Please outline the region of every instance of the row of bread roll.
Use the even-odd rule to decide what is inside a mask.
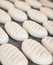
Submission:
[[[28,5],[27,6],[30,5],[31,7],[38,9],[41,7],[41,3],[36,0],[25,0],[25,1]],[[26,5],[25,3],[19,0],[7,0],[10,1],[14,3],[15,1],[17,1],[17,3],[16,3],[16,7],[23,6],[23,4]],[[21,6],[20,3],[22,4]],[[20,2],[18,2],[18,1],[20,1]],[[18,3],[19,3],[19,4]],[[25,7],[25,6],[24,7]]]
[[[35,64],[40,64],[40,65],[48,65],[52,63],[52,54],[51,53],[53,53],[53,48],[52,48],[53,46],[52,45],[53,45],[53,38],[52,37],[46,37],[42,39],[42,43],[43,43],[44,47],[38,42],[36,40],[33,40],[33,39],[27,39],[23,41],[23,43],[22,43],[22,50],[24,54],[25,54],[31,61],[34,62]],[[22,54],[22,52],[14,46],[12,44],[4,44],[2,46],[0,46],[0,59],[3,65],[7,65],[8,64],[8,65],[28,65],[28,60],[26,59],[25,56]],[[52,40],[52,43],[51,43],[51,40]],[[47,47],[45,48],[45,47]],[[47,50],[47,49],[49,49]],[[48,50],[50,50],[48,51]],[[51,51],[49,52],[49,51]],[[50,52],[52,52],[50,53]],[[51,43],[51,44],[50,44]],[[47,49],[46,48],[47,48]]]
[[[7,33],[8,33],[12,38],[16,40],[23,41],[23,40],[28,38],[28,33],[31,35],[38,38],[42,38],[48,35],[47,30],[43,27],[37,23],[32,21],[26,21],[23,23],[23,28],[18,24],[16,22],[8,22],[5,24],[5,29]],[[28,33],[26,31],[28,31]],[[24,29],[26,29],[24,30]],[[27,30],[25,31],[25,30]],[[24,29],[23,29],[24,28]]]
[[[13,4],[8,1],[4,1],[0,1],[0,7],[6,10],[8,10],[9,15],[15,20],[21,22],[22,22],[28,19],[28,17],[27,16],[28,15],[30,19],[31,19],[37,22],[42,23],[49,20],[48,19],[48,18],[53,19],[53,10],[45,7],[40,7],[40,11],[33,9],[25,2],[21,1],[16,1],[14,2],[15,6],[14,8]],[[24,11],[26,12],[27,12],[27,14],[26,16],[26,13],[23,12]],[[17,8],[18,9],[15,8],[16,6]],[[4,4],[2,3],[4,2]],[[23,10],[22,12],[21,10],[22,10]],[[10,5],[11,5],[11,6],[10,7]],[[33,14],[32,15],[32,13],[33,13]],[[20,9],[20,10],[19,10],[19,9]]]
[[[24,13],[19,10],[15,8],[14,8],[13,4],[8,1],[4,1],[0,1],[0,7],[6,10],[8,10],[8,12],[12,18],[16,20],[17,21],[21,21],[19,20],[23,21],[27,19],[27,17]],[[30,9],[30,6],[25,3],[26,2],[19,1],[15,1],[16,8],[17,6],[18,8],[23,10],[26,11]],[[4,4],[2,3],[4,2]],[[18,5],[18,3],[19,3],[19,4]],[[11,6],[10,7],[10,5],[11,5]],[[21,18],[23,19],[20,19]]]
[[[42,6],[50,8],[53,8],[53,2],[52,2],[49,0],[26,0],[24,1],[32,7],[38,9],[40,9],[41,5]]]
[[[25,11],[29,10],[31,5],[33,8],[40,9],[42,6],[40,2],[42,1],[42,0],[39,2],[36,0],[25,0],[25,2],[23,1],[15,0],[11,0],[15,2],[14,3],[16,7]],[[11,2],[7,1],[3,0],[5,1],[0,1],[0,7],[5,9],[6,10],[13,8],[14,8],[14,6]],[[43,4],[45,1],[49,1],[47,0],[43,0]],[[47,2],[46,3],[48,6]],[[3,3],[4,3],[4,4],[3,5]],[[49,4],[49,6],[50,6],[50,5]],[[53,7],[53,6],[52,5],[52,7]],[[25,7],[26,7],[26,8],[25,9]]]
[[[29,5],[26,4],[26,2],[23,2],[23,1],[16,1],[14,2],[16,7],[24,11],[26,11],[28,13],[28,15],[32,20],[37,21],[37,22],[42,23],[42,22],[47,21],[48,18],[53,19],[53,10],[45,7],[40,7],[40,11],[33,9],[30,8]],[[26,0],[31,2],[30,0]],[[34,13],[32,14],[32,13]],[[35,15],[37,15],[35,16]],[[25,4],[25,5],[24,5]],[[26,9],[27,9],[27,10]],[[41,11],[41,12],[40,12]],[[48,17],[48,18],[47,17]]]
[[[40,11],[37,10],[35,9],[30,8],[28,4],[26,4],[26,2],[22,2],[22,1],[16,1],[14,3],[17,9],[18,8],[20,9],[27,12],[28,15],[32,20],[39,22],[39,23],[43,23],[43,22],[48,20],[48,18],[53,19],[53,10],[49,8],[46,8],[46,7],[40,7]],[[32,3],[32,1],[29,0],[26,0],[26,1],[30,1]],[[47,17],[49,17],[47,18]],[[25,5],[24,5],[25,4]],[[26,9],[27,9],[27,10]],[[32,14],[33,13],[33,14]],[[36,15],[36,16],[35,16]]]
[[[23,21],[27,20],[28,17],[27,16],[26,13],[24,13],[24,12],[18,9],[15,8],[14,5],[11,2],[8,1],[0,1],[0,7],[4,9],[7,10],[9,15],[15,20],[20,22],[23,22]],[[2,14],[2,13],[1,13],[2,11],[0,12],[2,15],[0,15],[0,17],[2,17],[2,20],[3,20],[3,18],[5,18],[5,16],[6,16],[7,21],[10,21],[8,20],[9,18],[7,15],[5,15],[5,13]],[[5,19],[3,23],[5,23]],[[4,4],[3,3],[4,3]],[[30,7],[30,6],[29,6]],[[28,7],[27,7],[28,8]],[[2,22],[1,23],[2,23]]]
[[[16,1],[14,2],[16,7],[22,10],[26,11],[25,8],[27,9],[27,13],[28,15],[31,19],[40,23],[44,23],[43,22],[48,20],[46,16],[47,15],[45,15],[39,11],[34,9],[31,9],[28,4],[28,6],[27,7],[26,3],[25,3],[21,1]],[[24,6],[24,4],[25,4],[25,5]],[[33,13],[33,14],[32,15],[32,13]],[[36,15],[36,16],[35,17],[35,15]],[[51,15],[50,14],[50,16],[51,16]]]
[[[20,9],[25,11],[25,7],[26,7],[27,11],[31,12],[32,14],[31,9],[32,8],[30,8],[28,4],[28,7],[26,3],[29,2],[27,3],[33,3],[33,2],[34,1],[36,0],[26,0],[28,2],[17,1],[14,2],[16,7]],[[51,19],[53,19],[53,10],[45,7],[41,7],[39,8],[41,12],[42,12]],[[35,6],[36,5],[35,2],[34,2],[33,6],[34,5]],[[30,18],[34,20],[34,19],[30,17]],[[29,13],[28,15],[30,16]],[[32,15],[34,16],[33,13]],[[36,18],[35,16],[34,18]],[[25,3],[25,6],[24,5]],[[32,5],[33,4],[31,4],[31,5]],[[37,6],[38,6],[38,5],[37,4]],[[41,13],[40,12],[40,14],[41,14]],[[37,16],[37,18],[38,18],[38,17]],[[42,19],[41,18],[41,20],[42,20]],[[36,21],[36,20],[35,19],[35,21]],[[44,19],[44,21],[45,21],[45,20]]]
[[[33,9],[26,2],[23,2],[23,1],[16,1],[14,2],[16,8],[23,10],[23,11],[27,12],[27,14],[32,20],[39,22],[39,23],[43,23],[43,22],[48,20],[48,18],[53,19],[53,10],[45,7],[40,7],[40,11]],[[34,1],[34,0],[31,1],[29,0],[26,0],[29,3],[31,2],[32,3],[32,1]],[[47,17],[49,17],[47,18]],[[34,2],[35,3],[35,2]],[[35,4],[36,5],[36,4]],[[33,13],[33,14],[32,14]]]
[[[48,21],[48,18],[53,19],[53,10],[48,8],[42,7],[40,8],[40,11],[34,9],[29,9],[27,13],[28,15],[32,20],[36,21],[36,22],[43,23],[43,22]],[[5,23],[6,21],[10,21],[11,20],[11,17],[15,20],[20,22],[24,22],[25,20],[27,20],[28,17],[27,16],[24,12],[18,9],[16,9],[16,8],[10,9],[8,10],[9,15],[6,12],[0,9],[0,17],[2,18],[0,20],[1,23]],[[12,16],[10,17],[10,16]],[[47,18],[47,17],[49,17]],[[41,12],[40,11],[41,11]],[[32,14],[33,13],[33,14]],[[5,17],[6,16],[6,17]]]
[[[46,21],[43,23],[43,26],[41,26],[41,25],[33,21],[30,20],[28,20],[23,23],[23,27],[31,35],[38,38],[42,38],[48,35],[48,32],[49,32],[51,35],[53,35],[53,21],[51,21],[49,20],[49,21]],[[47,32],[47,31],[49,31]],[[43,26],[44,26],[44,27]]]
[[[24,21],[24,23],[23,23],[23,28],[17,23],[12,21],[10,21],[5,24],[4,28],[5,28],[6,31],[10,35],[11,38],[15,39],[15,40],[18,40],[18,41],[23,41],[23,40],[28,39],[29,36],[28,33],[32,36],[37,38],[43,38],[46,37],[48,35],[48,32],[53,35],[53,21],[48,21],[48,22],[43,23],[43,26],[40,25],[41,25],[33,21],[30,20]],[[4,37],[2,35],[3,35],[2,31],[0,30],[1,33],[0,34],[2,34],[1,36],[2,36],[2,38],[0,38],[1,39]],[[2,42],[0,41],[2,43],[3,41]],[[43,26],[45,26],[43,27]],[[46,27],[44,28],[44,27]],[[46,29],[48,29],[46,30]],[[47,31],[49,31],[47,32]],[[27,33],[27,32],[29,32]]]
[[[27,4],[36,9],[40,9],[41,5],[42,6],[50,8],[53,8],[53,2],[52,2],[49,0],[38,0],[40,1],[36,0],[24,0]],[[19,0],[7,0],[14,3],[16,1],[21,1]],[[3,0],[3,1],[4,1],[5,0]]]

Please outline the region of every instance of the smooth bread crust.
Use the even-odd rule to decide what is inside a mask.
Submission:
[[[1,9],[0,10],[0,23],[6,24],[4,23],[11,21],[11,18],[8,13]]]
[[[24,12],[28,12],[29,8],[30,10],[31,8],[26,2],[20,1],[15,1],[14,3],[16,8],[17,8],[24,11]]]
[[[40,9],[41,5],[42,7],[41,3],[36,0],[26,0],[24,1],[32,7],[36,9]]]
[[[53,37],[52,37],[46,36],[48,37],[44,37],[41,41],[43,45],[47,50],[53,54]]]
[[[23,21],[27,20],[28,17],[27,17],[26,13],[18,9],[14,8],[13,9],[9,9],[8,12],[11,17],[15,20],[19,22],[23,22]]]
[[[47,30],[43,27],[37,23],[33,21],[29,20],[25,21],[24,20],[23,27],[28,33],[34,37],[41,38],[42,38],[48,35]]]
[[[8,11],[8,9],[10,9],[14,8],[14,6],[11,2],[7,1],[3,0],[5,1],[1,0],[3,1],[0,1],[0,7]]]
[[[0,44],[4,44],[8,42],[9,41],[9,37],[8,36],[2,28],[0,26]]]
[[[28,61],[20,50],[11,44],[5,43],[7,44],[3,44],[1,47],[1,61],[3,65],[28,65]]]
[[[11,37],[16,40],[18,41],[22,41],[26,39],[28,39],[28,33],[24,30],[26,29],[23,29],[20,25],[15,22],[7,22],[5,25],[5,29],[6,31],[10,36]]]
[[[44,23],[42,22],[48,21],[48,19],[46,15],[39,11],[34,9],[30,9],[27,14],[29,15],[27,16],[31,17],[29,18],[39,23]],[[33,14],[32,15],[32,13],[33,13]]]
[[[52,62],[52,56],[40,43],[32,39],[26,39],[28,40],[24,40],[22,44],[22,50],[27,57],[33,62],[37,64],[41,64],[39,65],[43,64],[44,65],[53,63]]]

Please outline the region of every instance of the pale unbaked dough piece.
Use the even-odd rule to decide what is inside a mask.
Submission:
[[[8,36],[2,28],[0,26],[0,44],[3,44],[9,41],[9,37]]]
[[[53,19],[53,10],[49,8],[43,7],[42,8],[41,6],[40,11],[45,14],[48,18]]]
[[[47,30],[43,27],[37,23],[33,21],[29,20],[25,21],[23,24],[23,28],[27,31],[28,31],[29,34],[33,36],[38,38],[42,38],[48,35]]]
[[[11,21],[11,18],[8,13],[7,14],[4,10],[0,9],[0,23],[4,23],[3,24],[7,22]]]
[[[36,0],[25,0],[27,4],[28,4],[32,7],[38,9],[40,9],[41,5],[41,3]]]
[[[45,64],[43,65],[47,64],[51,64],[52,62],[52,56],[40,43],[32,39],[26,39],[28,40],[24,40],[22,44],[22,50],[27,57],[33,62],[37,64]]]
[[[27,16],[24,12],[18,9],[14,8],[13,9],[9,9],[8,12],[11,17],[15,20],[19,22],[23,22],[23,21],[27,20],[28,17]]]
[[[30,9],[27,14],[29,15],[27,16],[31,17],[29,18],[37,22],[42,23],[48,20],[47,16],[41,12],[37,10],[33,9]]]
[[[50,0],[40,0],[41,4],[46,7],[51,8],[53,8],[53,2],[50,2]]]
[[[43,23],[43,25],[52,36],[53,34],[53,21],[49,21],[51,20],[48,21]]]
[[[44,47],[53,54],[53,37],[46,36],[48,37],[44,37],[41,41]]]
[[[1,47],[1,61],[3,65],[28,65],[28,61],[25,57],[20,50],[11,44],[3,44]]]
[[[20,9],[26,12],[31,8],[26,2],[20,1],[15,1],[14,3],[16,8]]]
[[[14,39],[20,41],[22,41],[28,38],[28,34],[20,25],[15,22],[9,22],[5,24],[5,29],[8,34]]]
[[[10,2],[5,0],[3,1],[4,0],[0,1],[0,7],[6,10],[14,8],[14,5]]]

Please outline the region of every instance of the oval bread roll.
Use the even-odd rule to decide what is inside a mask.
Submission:
[[[22,11],[18,9],[14,8],[13,9],[9,9],[8,12],[11,17],[15,20],[19,22],[23,22],[23,21],[27,20],[27,15]]]
[[[5,24],[5,29],[6,31],[10,36],[11,37],[16,40],[21,41],[22,41],[28,38],[28,34],[20,25],[15,22],[9,22]]]
[[[52,36],[53,34],[53,21],[51,21],[49,20],[48,22],[44,22],[43,25],[48,31]]]
[[[38,9],[40,9],[41,5],[41,3],[36,0],[25,0],[27,4],[28,4],[32,7]]]
[[[4,11],[5,10],[0,9],[0,23],[4,23],[3,24],[7,22],[11,21],[11,17],[8,15],[9,14]]]
[[[10,44],[5,44],[1,46],[1,61],[3,65],[28,65],[28,61],[27,60],[20,50],[14,46]]]
[[[9,41],[9,37],[8,36],[2,28],[0,26],[0,44],[3,44]]]
[[[40,43],[32,39],[29,39],[25,40],[22,44],[22,50],[27,57],[33,62],[37,64],[43,64],[44,65],[53,63],[52,62],[52,56]]]
[[[41,4],[46,7],[51,8],[53,8],[53,2],[50,2],[50,0],[40,0]]]
[[[29,34],[33,36],[38,38],[42,38],[48,35],[47,30],[43,27],[37,23],[29,20],[28,20],[24,22],[23,25],[24,29],[27,31],[28,31]]]
[[[17,8],[22,10],[26,12],[31,8],[26,2],[20,1],[15,1],[14,3]]]
[[[39,23],[42,23],[48,20],[47,16],[41,12],[37,10],[33,9],[30,9],[27,14],[29,15],[27,16],[31,17],[29,18]]]
[[[49,8],[43,7],[42,8],[41,6],[40,11],[46,15],[49,19],[53,19],[53,10]]]
[[[43,46],[46,48],[53,54],[53,37],[44,37],[41,42],[42,42]]]
[[[0,1],[0,7],[6,10],[14,8],[14,6],[11,2],[7,1]]]

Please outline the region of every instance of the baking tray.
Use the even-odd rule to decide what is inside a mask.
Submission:
[[[21,48],[22,42],[18,41],[15,40],[10,37],[9,38],[9,43],[10,43],[14,45],[22,51]],[[33,37],[30,35],[29,34],[29,38],[36,40],[41,43],[41,39]],[[38,65],[33,63],[33,62],[28,59],[29,62],[28,65]],[[0,25],[5,31],[4,27],[4,24],[0,24]],[[20,23],[12,19],[12,20],[16,22],[22,26],[22,23]],[[53,38],[53,36],[49,34],[49,36],[52,36]],[[31,19],[29,18],[28,18],[29,20]],[[0,65],[2,65],[1,62]],[[53,0],[51,0],[52,1],[53,3]],[[51,64],[52,65],[53,65],[53,63]],[[40,25],[41,25],[41,24],[40,23]]]

